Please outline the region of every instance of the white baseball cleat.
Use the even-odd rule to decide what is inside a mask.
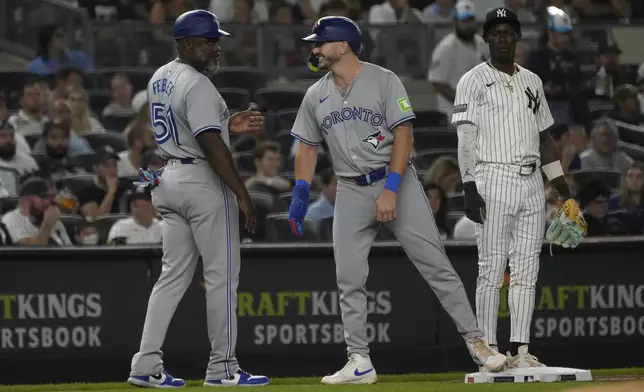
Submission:
[[[512,357],[508,351],[508,368],[516,369],[518,368],[541,367],[547,367],[546,365],[539,362],[537,358],[529,353],[527,345],[523,345],[518,347],[518,355]]]
[[[486,341],[478,337],[466,339],[466,344],[472,356],[478,364],[482,365],[487,371],[494,372],[498,372],[503,370],[507,362],[507,358],[506,356],[491,348]]]
[[[349,359],[347,363],[343,368],[332,375],[323,377],[321,381],[322,384],[330,385],[351,384],[373,384],[377,382],[377,375],[375,369],[372,364],[369,357],[354,353],[349,355]]]

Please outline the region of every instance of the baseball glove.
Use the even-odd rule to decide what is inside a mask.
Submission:
[[[546,233],[546,238],[553,243],[561,246],[565,248],[576,248],[587,234],[587,224],[579,207],[574,199],[568,199],[558,209],[553,216],[553,220]]]

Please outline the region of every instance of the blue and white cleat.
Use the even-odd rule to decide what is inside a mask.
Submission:
[[[149,388],[177,388],[184,387],[186,384],[183,379],[175,378],[165,372],[160,374],[144,376],[130,376],[127,383],[135,386]]]
[[[251,375],[250,373],[240,370],[232,376],[234,377],[217,380],[205,380],[203,386],[208,387],[240,386],[263,386],[269,384],[269,378],[265,376],[259,375]]]
[[[368,356],[363,356],[356,353],[349,354],[349,359],[347,363],[343,368],[332,375],[328,376],[322,378],[321,383],[328,385],[359,384],[374,384],[378,380],[376,372]]]

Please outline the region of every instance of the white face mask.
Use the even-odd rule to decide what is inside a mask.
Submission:
[[[83,245],[97,245],[99,239],[98,234],[90,234],[90,235],[83,237],[82,242]]]

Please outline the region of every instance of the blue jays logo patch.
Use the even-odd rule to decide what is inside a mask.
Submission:
[[[366,138],[362,140],[362,141],[367,143],[373,147],[375,149],[377,149],[382,142],[386,139],[385,135],[380,131],[379,131],[370,135]]]

